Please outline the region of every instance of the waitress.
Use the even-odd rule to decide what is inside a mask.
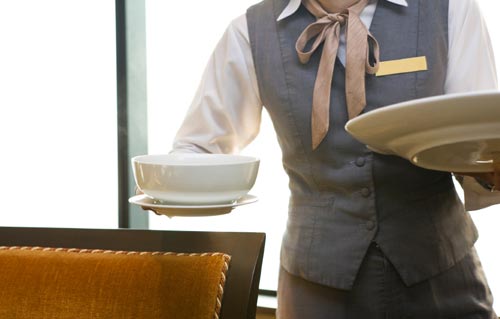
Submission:
[[[500,202],[499,192],[495,192],[493,174],[459,177],[465,192],[465,207],[458,197],[450,173],[420,169],[403,158],[373,153],[346,133],[344,126],[348,120],[362,113],[399,102],[444,94],[497,88],[494,60],[487,31],[475,0],[263,0],[231,23],[214,51],[192,105],[175,139],[174,152],[237,153],[257,136],[263,105],[270,114],[283,154],[283,166],[289,177],[291,195],[287,227],[282,244],[278,299],[278,317],[282,319],[351,318],[496,318],[492,305],[492,297],[474,247],[477,231],[467,211],[478,209]],[[388,60],[397,66],[389,72],[383,66]]]

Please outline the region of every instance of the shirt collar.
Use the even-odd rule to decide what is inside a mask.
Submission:
[[[278,21],[282,20],[290,16],[297,11],[300,6],[301,2],[301,0],[290,0],[288,4],[285,8],[281,13],[277,20]],[[407,1],[405,0],[385,0],[392,3],[403,6],[407,7],[408,5]]]

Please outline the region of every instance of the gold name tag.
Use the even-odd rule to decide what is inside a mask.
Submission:
[[[379,63],[379,69],[376,75],[377,77],[382,76],[414,72],[423,71],[427,71],[427,61],[425,56],[418,57],[402,59],[397,60],[385,61]]]

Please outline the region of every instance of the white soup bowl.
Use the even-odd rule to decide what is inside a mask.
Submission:
[[[217,154],[177,153],[178,154],[155,155],[143,155],[132,158],[132,165],[135,179],[138,189],[150,197],[164,202],[191,205],[206,205],[228,203],[232,202],[246,195],[253,186],[257,176],[260,160],[254,157],[239,155]]]

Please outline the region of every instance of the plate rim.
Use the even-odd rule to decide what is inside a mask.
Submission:
[[[396,155],[404,158],[418,166],[429,169],[455,171],[458,166],[453,164],[447,168],[447,164],[440,162],[432,163],[428,161],[418,162],[413,160],[417,155],[426,150],[436,147],[443,147],[449,144],[455,144],[459,142],[471,142],[483,139],[479,136],[472,138],[465,138],[461,141],[452,140],[457,136],[451,135],[448,141],[443,140],[438,144],[427,141],[415,142],[413,136],[418,134],[431,133],[435,131],[453,131],[453,127],[464,127],[468,121],[463,120],[465,114],[469,111],[464,106],[475,103],[471,109],[476,110],[480,107],[484,110],[494,110],[493,114],[500,112],[500,107],[496,108],[497,103],[500,99],[500,90],[483,90],[481,91],[465,92],[450,94],[446,94],[405,101],[376,109],[363,114],[345,123],[345,130],[354,138],[365,145],[372,151],[386,155]],[[411,129],[406,131],[399,126],[391,127],[392,123],[405,114],[409,116],[418,112],[419,106],[427,114],[434,106],[442,107],[448,112],[459,103],[460,107],[457,120],[455,125],[447,124],[440,127],[441,117],[430,121],[430,125],[424,125],[420,132],[417,125],[410,125]],[[494,116],[489,117],[489,121],[483,116],[469,122],[469,126],[481,125],[496,126],[500,121]],[[490,171],[483,167],[479,170],[473,162],[465,162],[459,170],[470,169],[481,171]],[[500,135],[495,136],[482,133],[485,139],[500,139]],[[376,123],[382,123],[382,119],[387,121],[386,126],[377,130]],[[408,140],[406,147],[399,142]],[[373,129],[373,134],[366,133]],[[387,113],[392,113],[392,117]]]
[[[417,107],[420,105],[449,100],[451,101],[460,99],[469,98],[474,98],[490,96],[500,96],[500,90],[485,90],[466,92],[443,94],[433,96],[414,99],[383,106],[362,114],[348,121],[345,125],[346,131],[350,132],[349,128],[355,125],[360,121],[362,121],[367,117],[371,117],[377,114],[387,112],[387,111],[396,109],[397,110],[404,108],[411,107]]]
[[[236,207],[252,203],[258,201],[258,197],[251,194],[247,194],[236,200],[230,203],[213,204],[197,205],[168,204],[167,203],[163,204],[149,202],[143,202],[144,199],[152,201],[154,199],[144,194],[139,194],[133,196],[128,199],[129,203],[149,208],[170,209],[183,209],[190,210],[197,209],[195,210],[210,209],[225,208],[232,207]]]

